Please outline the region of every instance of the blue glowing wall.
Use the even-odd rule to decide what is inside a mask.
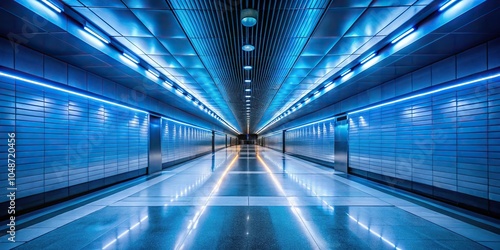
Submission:
[[[264,146],[277,150],[281,152],[283,148],[283,136],[281,131],[278,131],[280,132],[264,135],[262,137],[264,141]]]
[[[368,177],[379,179],[420,192],[452,200],[459,203],[466,202],[463,196],[451,196],[446,190],[452,191],[489,200],[500,201],[500,81],[467,87],[456,91],[426,96],[418,99],[350,115],[349,144],[349,164],[353,171],[364,170]],[[472,204],[488,211],[488,203],[479,201]]]
[[[223,134],[215,133],[215,138],[214,136],[215,144],[215,149],[216,151],[221,149],[225,148],[226,144],[226,138],[225,134]]]
[[[183,124],[170,120],[162,119],[162,136],[161,140],[162,154],[162,162],[164,167],[170,166],[196,157],[205,154],[210,153],[212,149],[212,133],[211,131]]]
[[[328,165],[332,165],[334,161],[334,151],[335,133],[334,129],[335,125],[335,119],[313,124],[295,129],[290,129],[285,132],[286,152],[292,154],[308,158],[312,160],[323,162]]]
[[[19,209],[39,205],[144,174],[147,166],[148,130],[148,114],[139,112],[70,94],[0,77],[0,106],[2,139],[9,132],[16,132],[17,186],[17,199],[29,198],[19,203]],[[0,188],[5,189],[7,185],[6,178],[0,180]],[[3,157],[6,150],[5,145],[0,145]],[[0,174],[6,175],[6,168],[2,168]],[[7,197],[2,195],[0,202],[6,201]]]

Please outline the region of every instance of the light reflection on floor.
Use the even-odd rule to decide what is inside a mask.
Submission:
[[[225,149],[184,164],[144,183],[109,196],[91,204],[78,208],[80,212],[90,211],[80,216],[70,212],[56,217],[68,223],[58,225],[50,220],[18,231],[20,241],[17,245],[0,243],[0,248],[37,249],[93,249],[238,249],[246,248],[271,249],[408,249],[419,248],[478,249],[495,248],[500,245],[499,235],[360,184],[337,176],[334,170],[291,157],[270,149],[251,146],[242,146]],[[436,223],[437,218],[442,224]]]

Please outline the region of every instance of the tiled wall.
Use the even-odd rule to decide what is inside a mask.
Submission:
[[[216,151],[226,147],[226,138],[225,134],[223,134],[215,133],[215,138],[214,136],[215,144],[215,149]]]
[[[500,85],[497,80],[445,92],[441,92],[409,101],[349,115],[349,165],[351,172],[409,189],[454,203],[477,208],[488,213],[500,216]],[[334,104],[326,108],[279,126],[275,129],[282,130],[367,106],[430,88],[477,73],[497,70],[500,66],[500,37],[425,67],[387,82]],[[291,142],[287,135],[286,145],[287,151]]]
[[[283,136],[281,130],[280,132],[271,134],[263,135],[262,137],[264,140],[264,146],[271,148],[272,148],[281,152],[283,148]]]
[[[141,175],[146,173],[148,146],[148,117],[146,113],[138,112],[55,90],[51,90],[22,82],[14,82],[10,79],[2,77],[0,81],[0,140],[7,141],[7,133],[16,131],[18,160],[17,165],[18,183],[17,204],[18,211],[28,208],[38,207],[64,198]],[[205,120],[172,107],[165,103],[119,84],[63,62],[21,45],[13,46],[10,41],[0,38],[0,66],[46,79],[63,88],[93,95],[160,114],[167,110],[170,116],[178,120],[217,130],[223,130]],[[184,127],[177,129],[176,136],[185,143],[176,147],[174,155],[195,155],[199,152],[211,152],[211,131],[207,131],[208,135]],[[7,143],[0,145],[0,158],[7,159]],[[6,178],[0,178],[0,189],[6,190]],[[0,175],[7,176],[7,168],[0,168]],[[6,196],[0,196],[0,203],[6,202]],[[6,211],[0,212],[0,216],[4,216]],[[180,147],[182,152],[175,152]]]
[[[335,124],[335,120],[330,120],[294,129],[288,130],[285,133],[285,144],[286,142],[285,152],[293,154],[329,163],[334,163],[334,148],[335,134],[334,130]]]
[[[500,80],[494,80],[460,88],[452,91],[442,92],[409,101],[350,115],[349,142],[349,164],[353,171],[360,170],[367,171],[364,175],[426,194],[498,214],[500,210],[497,205],[500,198]],[[413,78],[405,78],[414,84],[428,86],[455,79],[492,68],[492,58],[488,58],[489,51],[498,48],[498,41],[481,45],[432,65],[412,74]]]
[[[8,132],[16,132],[17,194],[16,198],[20,199],[42,193],[47,195],[36,197],[29,205],[38,205],[92,189],[145,173],[148,157],[147,153],[148,143],[148,115],[143,113],[58,91],[0,77],[0,92],[1,138],[6,140]],[[1,155],[6,159],[7,144],[0,145]],[[5,190],[8,184],[5,178],[1,178],[0,187]],[[0,202],[7,201],[7,196],[0,196]],[[2,168],[0,174],[6,175],[6,168]],[[20,203],[21,209],[24,203]],[[122,174],[120,178],[115,177]]]
[[[488,200],[500,201],[500,81],[462,88],[456,91],[436,94],[409,101],[350,115],[349,144],[349,164],[351,168],[377,174],[385,181],[426,193],[460,202],[463,197],[451,197],[440,189],[453,191]],[[488,203],[474,205],[488,210]],[[427,184],[421,186],[413,183]],[[394,176],[397,180],[389,178]]]
[[[189,126],[189,125],[177,123],[171,120],[162,119],[162,136],[161,140],[162,154],[162,162],[164,166],[172,165],[184,160],[187,160],[205,153],[210,153],[212,149],[212,133],[211,131]]]

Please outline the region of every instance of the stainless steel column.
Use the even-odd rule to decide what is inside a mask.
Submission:
[[[334,160],[334,170],[347,173],[348,171],[348,123],[347,116],[342,116],[337,118],[335,125],[335,129]]]
[[[148,169],[148,175],[162,170],[162,163],[161,140],[161,118],[157,116],[151,115],[149,117],[150,126],[149,127],[149,146]]]

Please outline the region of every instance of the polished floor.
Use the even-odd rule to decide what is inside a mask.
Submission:
[[[228,148],[167,170],[155,176],[145,177],[104,190],[33,214],[24,219],[24,227],[17,232],[17,243],[7,243],[6,236],[1,237],[0,249],[239,249],[489,249],[500,249],[499,225],[493,220],[478,218],[402,193],[385,192],[383,187],[376,188],[377,184],[366,185],[356,180],[345,178],[344,174],[265,148],[253,146],[241,146]]]

